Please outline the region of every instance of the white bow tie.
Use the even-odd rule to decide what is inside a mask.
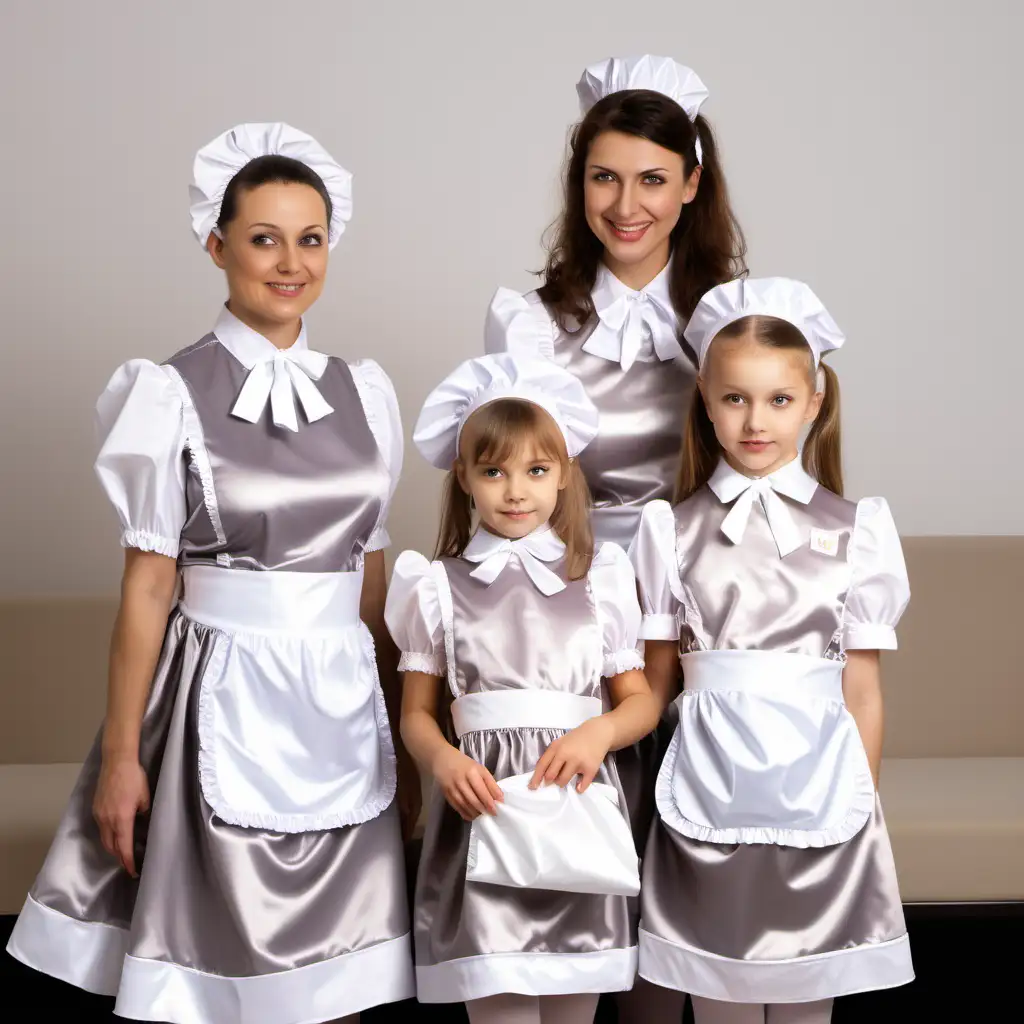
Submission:
[[[493,546],[488,546],[487,550],[473,551],[472,546],[463,554],[468,560],[481,562],[469,575],[488,586],[494,582],[505,568],[513,555],[517,556],[524,570],[539,591],[548,597],[565,589],[566,583],[543,562],[556,560],[564,554],[565,546],[550,529],[515,541],[493,537]]]
[[[298,428],[294,399],[296,394],[308,422],[314,422],[333,412],[333,408],[322,396],[313,382],[322,376],[327,366],[327,356],[318,352],[293,347],[257,361],[250,370],[231,413],[254,424],[261,418],[269,398],[274,424],[296,432]]]
[[[801,546],[801,536],[789,510],[772,485],[770,478],[752,479],[748,486],[742,491],[723,521],[720,529],[733,543],[738,544],[742,541],[753,504],[758,499],[762,500],[768,523],[780,555],[784,557]]]
[[[585,352],[620,363],[622,370],[627,371],[635,362],[643,344],[645,325],[650,332],[656,353],[661,360],[672,358],[679,350],[676,319],[674,314],[663,309],[660,303],[643,292],[622,295],[606,308],[598,311],[599,322],[591,336],[582,347]]]

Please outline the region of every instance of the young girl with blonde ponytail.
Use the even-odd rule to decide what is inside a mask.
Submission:
[[[697,1024],[826,1024],[834,996],[908,983],[914,975],[891,849],[876,791],[883,730],[878,651],[896,647],[895,627],[910,597],[899,537],[884,498],[842,498],[838,378],[820,357],[843,343],[842,333],[810,289],[799,282],[779,278],[737,281],[712,289],[700,302],[685,332],[699,359],[698,393],[690,409],[675,508],[661,500],[646,505],[632,552],[642,595],[646,670],[653,692],[667,706],[682,664],[683,691],[675,700],[677,725],[654,787],[658,812],[646,849],[641,894],[640,975],[664,988],[691,993]]]

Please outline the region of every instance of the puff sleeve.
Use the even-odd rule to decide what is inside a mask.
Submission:
[[[683,592],[675,550],[675,517],[669,502],[655,499],[643,508],[637,534],[630,549],[630,556],[639,586],[643,617],[639,635],[642,640],[678,640],[680,636],[680,622],[683,600]]]
[[[897,649],[895,629],[909,601],[910,593],[908,577],[900,540],[887,501],[878,497],[862,499],[858,504],[849,552],[852,574],[851,586],[847,597],[842,630],[843,649]]]
[[[420,672],[441,677],[446,676],[447,666],[443,620],[434,567],[426,558],[414,551],[403,551],[395,563],[385,605],[385,620],[389,631],[401,653],[399,670]]]
[[[95,465],[97,476],[121,522],[121,545],[177,558],[181,534],[187,515],[185,490],[187,441],[181,396],[167,370],[147,360],[137,359],[124,364],[116,370],[96,405],[96,422],[100,445]]]
[[[391,380],[377,362],[366,358],[351,365],[353,379],[368,423],[389,474],[388,494],[376,526],[365,547],[365,551],[370,552],[386,548],[391,542],[386,527],[389,509],[401,474],[404,452],[404,439],[397,397]]]
[[[602,676],[609,677],[634,669],[644,669],[644,660],[637,648],[638,634],[641,621],[641,611],[636,592],[636,582],[632,567],[626,554],[618,545],[607,541],[595,553],[589,576],[590,583],[602,632],[603,659]]]
[[[556,325],[535,292],[525,296],[511,289],[498,288],[492,299],[486,316],[484,333],[486,354],[509,352],[515,355],[540,355],[547,358],[553,358]]]

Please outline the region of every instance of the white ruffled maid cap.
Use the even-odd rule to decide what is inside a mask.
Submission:
[[[703,367],[707,353],[716,335],[730,323],[750,315],[772,316],[792,324],[803,334],[813,355],[815,367],[819,365],[822,355],[843,345],[846,338],[814,292],[803,282],[781,277],[739,279],[714,287],[702,297],[684,331],[684,335],[698,357],[698,365]]]
[[[489,402],[510,398],[528,401],[539,406],[550,414],[564,437],[569,458],[577,457],[596,435],[598,428],[598,411],[575,376],[543,357],[500,353],[471,359],[461,364],[432,391],[425,401],[413,433],[413,441],[425,458],[438,469],[450,470],[457,457],[462,429],[472,414]]]
[[[223,133],[199,150],[194,160],[193,181],[189,189],[193,232],[201,245],[205,246],[210,233],[215,233],[226,188],[233,177],[252,160],[262,156],[277,155],[294,159],[306,165],[320,177],[332,202],[332,215],[328,230],[328,244],[331,249],[337,244],[352,213],[352,175],[342,167],[310,136],[284,123],[249,123],[239,125]]]
[[[577,92],[583,117],[598,102],[609,95],[626,90],[647,90],[660,93],[675,101],[685,112],[691,121],[695,120],[702,104],[708,97],[708,90],[695,71],[667,57],[646,55],[626,58],[610,58],[587,67],[577,85]],[[699,136],[696,142],[698,162],[703,160]]]

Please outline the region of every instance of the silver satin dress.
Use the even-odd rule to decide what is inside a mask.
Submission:
[[[221,631],[189,617],[179,604],[170,617],[142,723],[140,760],[148,776],[153,808],[137,819],[136,852],[141,877],[133,880],[103,849],[91,809],[101,762],[99,739],[89,754],[58,833],[12,937],[10,951],[31,966],[102,994],[118,995],[118,1014],[152,1020],[230,1024],[285,1024],[332,1019],[382,1002],[414,995],[403,850],[393,794],[393,752],[381,748],[375,766],[384,783],[360,812],[361,823],[326,830],[299,826],[282,831],[228,824],[212,808],[201,783],[200,686],[218,648],[236,643]],[[282,571],[296,582],[325,582],[359,570],[390,492],[389,475],[365,412],[351,367],[332,357],[315,386],[334,412],[293,432],[273,425],[269,409],[253,424],[229,412],[247,377],[247,367],[212,334],[159,367],[137,360],[120,423],[128,428],[120,460],[128,510],[124,544],[172,553],[176,546],[188,602],[191,570],[242,584]],[[175,380],[186,389],[186,422],[152,444],[169,446],[181,488],[183,525],[176,545],[129,521],[140,504],[167,504],[147,449],[146,431],[159,432],[171,400],[159,381]],[[259,764],[256,736],[245,765]],[[298,707],[304,696],[284,696]],[[124,422],[135,403],[136,421]],[[343,732],[330,742],[345,745]]]
[[[905,983],[914,978],[893,856],[881,808],[868,776],[864,825],[850,838],[813,848],[798,848],[766,832],[766,842],[715,843],[685,835],[656,814],[644,855],[641,895],[640,974],[658,984],[714,999],[754,1003],[810,1001]],[[809,664],[844,661],[843,648],[895,646],[893,627],[900,613],[905,574],[894,527],[890,533],[891,570],[858,568],[857,557],[874,557],[865,524],[860,556],[853,554],[864,508],[818,486],[807,504],[782,498],[801,538],[801,547],[781,558],[763,504],[754,501],[741,543],[732,543],[721,529],[729,508],[706,486],[672,510],[660,502],[646,510],[633,556],[641,586],[646,622],[640,634],[649,638],[678,635],[686,686],[689,682],[687,656],[705,657],[702,652],[764,652],[797,656]],[[688,770],[704,771],[725,794],[740,771],[761,772],[785,804],[791,797],[782,776],[771,776],[770,736],[758,738],[759,722],[738,727],[714,710],[680,740],[711,752],[704,760],[692,756]],[[662,554],[672,548],[683,600],[674,600],[655,580],[663,570],[652,552],[655,520],[662,521]],[[784,747],[799,726],[770,721]],[[664,768],[658,780],[658,808],[667,782]],[[809,785],[818,786],[829,769],[821,766]],[[678,702],[697,699],[685,693]]]
[[[466,881],[471,828],[435,788],[430,803],[414,898],[414,928],[418,997],[421,1002],[451,1002],[477,999],[504,992],[545,995],[629,989],[635,977],[635,926],[627,897],[526,889]],[[422,613],[403,611],[396,581],[391,582],[396,604],[388,622],[403,653],[403,667],[436,673],[442,671],[432,652],[442,645],[441,662],[454,661],[451,685],[459,696],[524,691],[602,698],[602,638],[594,594],[587,580],[568,581],[565,590],[547,597],[540,593],[514,557],[489,587],[470,576],[476,566],[464,559],[445,558],[431,568],[444,572],[441,586],[450,589],[450,611],[443,641],[434,623],[422,624]],[[460,741],[463,752],[486,767],[497,781],[532,771],[547,747],[567,730],[513,727],[466,732]],[[422,559],[419,604],[435,603],[436,586],[426,580],[427,563]],[[613,758],[608,757],[595,779],[621,791]],[[643,664],[630,640],[621,670]],[[549,567],[566,581],[563,559]],[[400,575],[407,552],[396,564],[395,579]]]

